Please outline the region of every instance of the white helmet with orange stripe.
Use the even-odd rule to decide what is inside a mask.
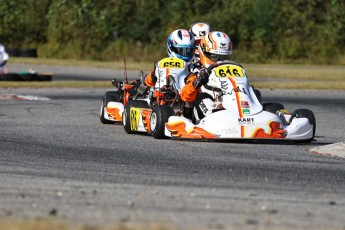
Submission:
[[[225,60],[231,58],[228,56],[232,54],[232,44],[230,39],[228,35],[222,32],[217,31],[213,31],[206,35],[201,39],[200,44],[198,49],[200,56],[200,61],[203,66],[207,67],[212,64],[218,61]]]
[[[191,25],[190,30],[190,31],[193,35],[195,40],[195,45],[198,46],[202,37],[210,32],[210,25],[206,23],[202,22],[198,22]]]

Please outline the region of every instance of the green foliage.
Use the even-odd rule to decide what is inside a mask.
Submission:
[[[39,44],[46,43],[46,32],[48,21],[45,16],[48,9],[50,0],[42,0],[38,1],[34,0],[0,0],[0,19],[1,23],[0,30],[0,41],[8,46],[16,46],[35,47]]]
[[[103,60],[121,60],[124,56],[135,61],[150,61],[157,60],[166,55],[166,40],[169,33],[178,28],[189,28],[192,23],[203,21],[210,23],[212,30],[223,31],[231,37],[234,47],[234,59],[241,62],[268,62],[273,60],[283,62],[305,62],[325,64],[330,63],[339,63],[345,50],[345,2],[341,0],[289,0],[285,1],[271,0],[196,0],[192,1],[180,0],[167,1],[163,0],[111,0],[103,1],[81,0],[0,0],[0,19],[2,23],[0,29],[0,42],[9,47],[37,47],[41,57],[65,58]]]

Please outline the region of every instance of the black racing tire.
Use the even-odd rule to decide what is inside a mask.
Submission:
[[[149,108],[149,106],[147,102],[143,100],[133,100],[127,102],[124,108],[124,111],[122,117],[122,121],[124,128],[125,132],[129,134],[136,132],[132,130],[131,125],[131,121],[130,112],[132,107],[143,108]]]
[[[277,111],[284,109],[284,106],[280,103],[263,103],[263,110],[268,112],[276,114]]]
[[[37,81],[52,81],[53,75],[52,73],[40,73],[42,74],[37,74]]]
[[[19,74],[15,73],[9,73],[5,74],[0,74],[0,80],[5,81],[23,81],[23,80]]]
[[[109,101],[113,101],[120,102],[120,95],[118,91],[107,91],[105,94],[106,97],[109,98]]]
[[[294,142],[299,143],[309,143],[314,139],[316,128],[316,121],[314,113],[311,110],[307,109],[296,109],[292,114],[290,121],[292,121],[293,118],[306,118],[308,119],[310,124],[313,125],[313,134],[312,138],[305,140],[298,140]]]
[[[44,73],[40,74],[36,73],[32,73],[28,72],[26,73],[22,72],[24,73],[14,73],[0,74],[0,80],[7,81],[51,81],[52,79],[52,73]]]
[[[106,124],[114,124],[115,122],[116,121],[111,121],[104,118],[104,110],[108,103],[112,101],[116,102],[120,102],[120,97],[119,92],[115,91],[107,91],[103,97],[102,100],[100,114],[100,119],[101,123]]]
[[[150,121],[151,135],[156,139],[162,139],[167,138],[164,133],[165,129],[165,123],[168,122],[169,117],[174,115],[175,114],[173,108],[167,105],[156,105],[158,106],[154,106],[154,107],[151,114]]]
[[[257,98],[260,103],[261,105],[262,103],[262,99],[261,92],[257,89],[253,87],[253,90]]]

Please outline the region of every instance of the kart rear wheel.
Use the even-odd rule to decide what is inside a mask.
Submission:
[[[169,117],[175,115],[174,111],[171,106],[165,105],[156,105],[158,106],[154,106],[154,107],[151,114],[150,121],[151,135],[156,139],[161,139],[166,138],[165,133],[164,135],[165,127],[165,123],[168,121]]]
[[[124,128],[125,132],[129,134],[133,133],[136,131],[132,131],[131,126],[131,122],[130,111],[132,107],[143,108],[149,108],[149,106],[147,102],[143,100],[135,100],[131,101],[128,101],[125,106],[124,109],[124,111],[122,117],[122,121]]]
[[[310,143],[313,139],[315,135],[316,127],[316,120],[314,114],[311,110],[305,109],[298,109],[293,112],[291,117],[290,122],[295,118],[306,118],[308,119],[310,124],[313,125],[313,134],[312,138],[305,140],[298,140],[294,142],[301,143]]]
[[[284,106],[280,103],[263,103],[263,110],[269,112],[276,114],[277,111],[285,109],[284,108]]]
[[[112,101],[116,102],[120,102],[120,99],[119,92],[115,91],[107,91],[103,97],[102,100],[100,114],[100,119],[101,123],[106,124],[114,124],[115,122],[116,121],[111,121],[104,118],[104,111],[108,103]]]

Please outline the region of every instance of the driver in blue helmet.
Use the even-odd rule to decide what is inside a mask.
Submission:
[[[195,51],[195,43],[194,38],[192,33],[187,30],[183,29],[178,29],[174,31],[168,36],[167,43],[167,52],[169,56],[169,57],[173,57],[181,59],[188,63],[190,62],[194,55]],[[155,85],[157,78],[154,73],[154,70],[153,70],[148,74],[145,79],[145,84],[150,87]]]

